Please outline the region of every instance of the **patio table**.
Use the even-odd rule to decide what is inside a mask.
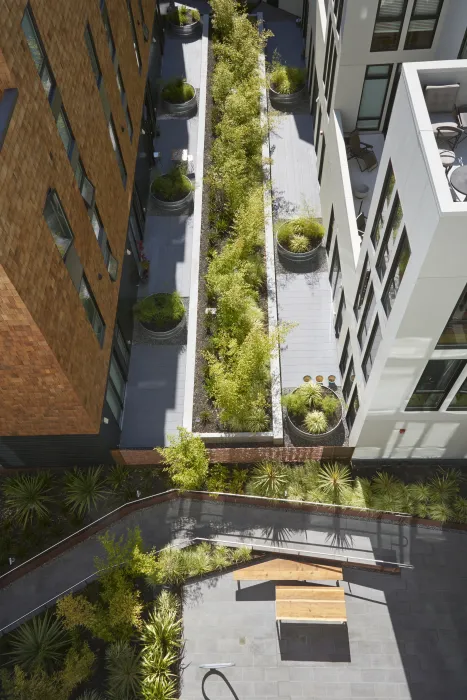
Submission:
[[[450,178],[450,182],[454,189],[464,195],[467,195],[467,166],[461,166],[452,171]]]

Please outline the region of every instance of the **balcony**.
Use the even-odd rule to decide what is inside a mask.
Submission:
[[[355,210],[355,215],[363,214],[366,220],[371,203],[379,166],[384,145],[384,135],[381,133],[368,133],[362,132],[360,135],[360,142],[369,146],[375,155],[377,162],[377,166],[370,170],[360,170],[365,167],[365,163],[356,157],[351,158],[348,162],[349,172],[353,195],[353,199]]]

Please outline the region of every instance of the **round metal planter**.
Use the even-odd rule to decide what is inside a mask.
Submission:
[[[307,262],[313,259],[317,254],[321,248],[321,244],[317,246],[311,250],[303,253],[295,253],[290,251],[280,244],[278,240],[276,240],[277,248],[279,256],[282,258],[295,263]]]
[[[291,435],[311,445],[315,445],[320,446],[326,443],[329,437],[341,426],[342,422],[343,413],[341,400],[333,390],[328,387],[325,387],[327,391],[331,392],[339,401],[341,405],[341,417],[334,427],[324,433],[312,434],[300,428],[294,423],[289,415],[288,410],[286,413],[288,427]]]
[[[184,313],[183,317],[177,325],[173,329],[166,331],[154,331],[148,328],[144,324],[140,322],[145,334],[154,339],[165,340],[176,338],[185,327],[186,325],[186,313]]]
[[[197,98],[196,93],[191,99],[186,102],[182,103],[171,103],[163,100],[163,105],[166,112],[173,115],[178,116],[184,116],[191,113],[195,111],[197,104]]]
[[[307,93],[305,84],[299,91],[289,94],[283,94],[276,92],[271,86],[269,89],[270,103],[275,107],[281,108],[286,110],[297,105],[299,103],[300,103]]]
[[[185,197],[179,200],[173,201],[166,201],[158,199],[157,196],[151,193],[151,195],[156,204],[158,209],[162,211],[167,213],[176,214],[184,212],[191,203],[193,199],[193,191],[190,191]]]
[[[184,38],[193,36],[199,30],[201,26],[201,22],[197,21],[190,24],[184,25],[179,25],[172,23],[169,19],[168,23],[172,33],[180,37]]]

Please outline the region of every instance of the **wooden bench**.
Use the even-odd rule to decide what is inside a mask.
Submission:
[[[238,569],[233,572],[234,580],[241,581],[278,581],[282,580],[301,581],[338,581],[343,580],[342,568],[338,566],[326,565],[295,561],[287,559],[275,558],[263,562]]]
[[[324,586],[317,587],[305,586],[307,587],[276,586],[276,620],[287,621],[298,621],[324,623],[345,623],[347,619],[345,601],[345,594],[343,589]]]

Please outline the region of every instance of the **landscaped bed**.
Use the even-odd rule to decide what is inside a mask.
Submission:
[[[200,253],[200,273],[193,429],[202,433],[239,432],[259,432],[271,429],[270,357],[277,340],[268,333],[267,298],[265,279],[263,178],[261,149],[265,135],[260,123],[259,99],[260,95],[259,57],[268,36],[260,37],[257,26],[235,8],[234,2],[229,5],[213,0],[215,44],[210,46],[208,72],[210,79],[208,90],[205,149],[207,173],[203,198],[205,205]]]
[[[285,108],[289,105],[293,105],[300,100],[304,92],[306,75],[305,71],[299,67],[289,66],[282,63],[279,54],[275,51],[269,73],[269,91],[271,102],[276,106]]]
[[[343,411],[341,402],[336,393],[329,388],[311,381],[303,384],[291,393],[283,397],[283,403],[287,410],[287,416],[291,432],[298,437],[302,438],[313,444],[319,444],[341,424]]]
[[[310,260],[318,251],[324,235],[324,228],[319,220],[311,216],[299,217],[282,223],[279,227],[277,233],[277,245],[279,254],[288,259],[298,262]]]
[[[116,700],[174,700],[179,697],[183,654],[182,608],[183,604],[182,587],[184,583],[204,575],[243,563],[252,559],[249,547],[231,548],[204,543],[181,550],[169,548],[158,551],[145,551],[139,529],[135,528],[117,540],[107,533],[99,539],[105,550],[105,557],[94,560],[98,579],[79,593],[61,598],[53,608],[25,623],[2,638],[1,649],[6,666],[0,673],[0,682],[5,700],[67,700],[72,697],[82,700],[102,700],[106,697]]]

